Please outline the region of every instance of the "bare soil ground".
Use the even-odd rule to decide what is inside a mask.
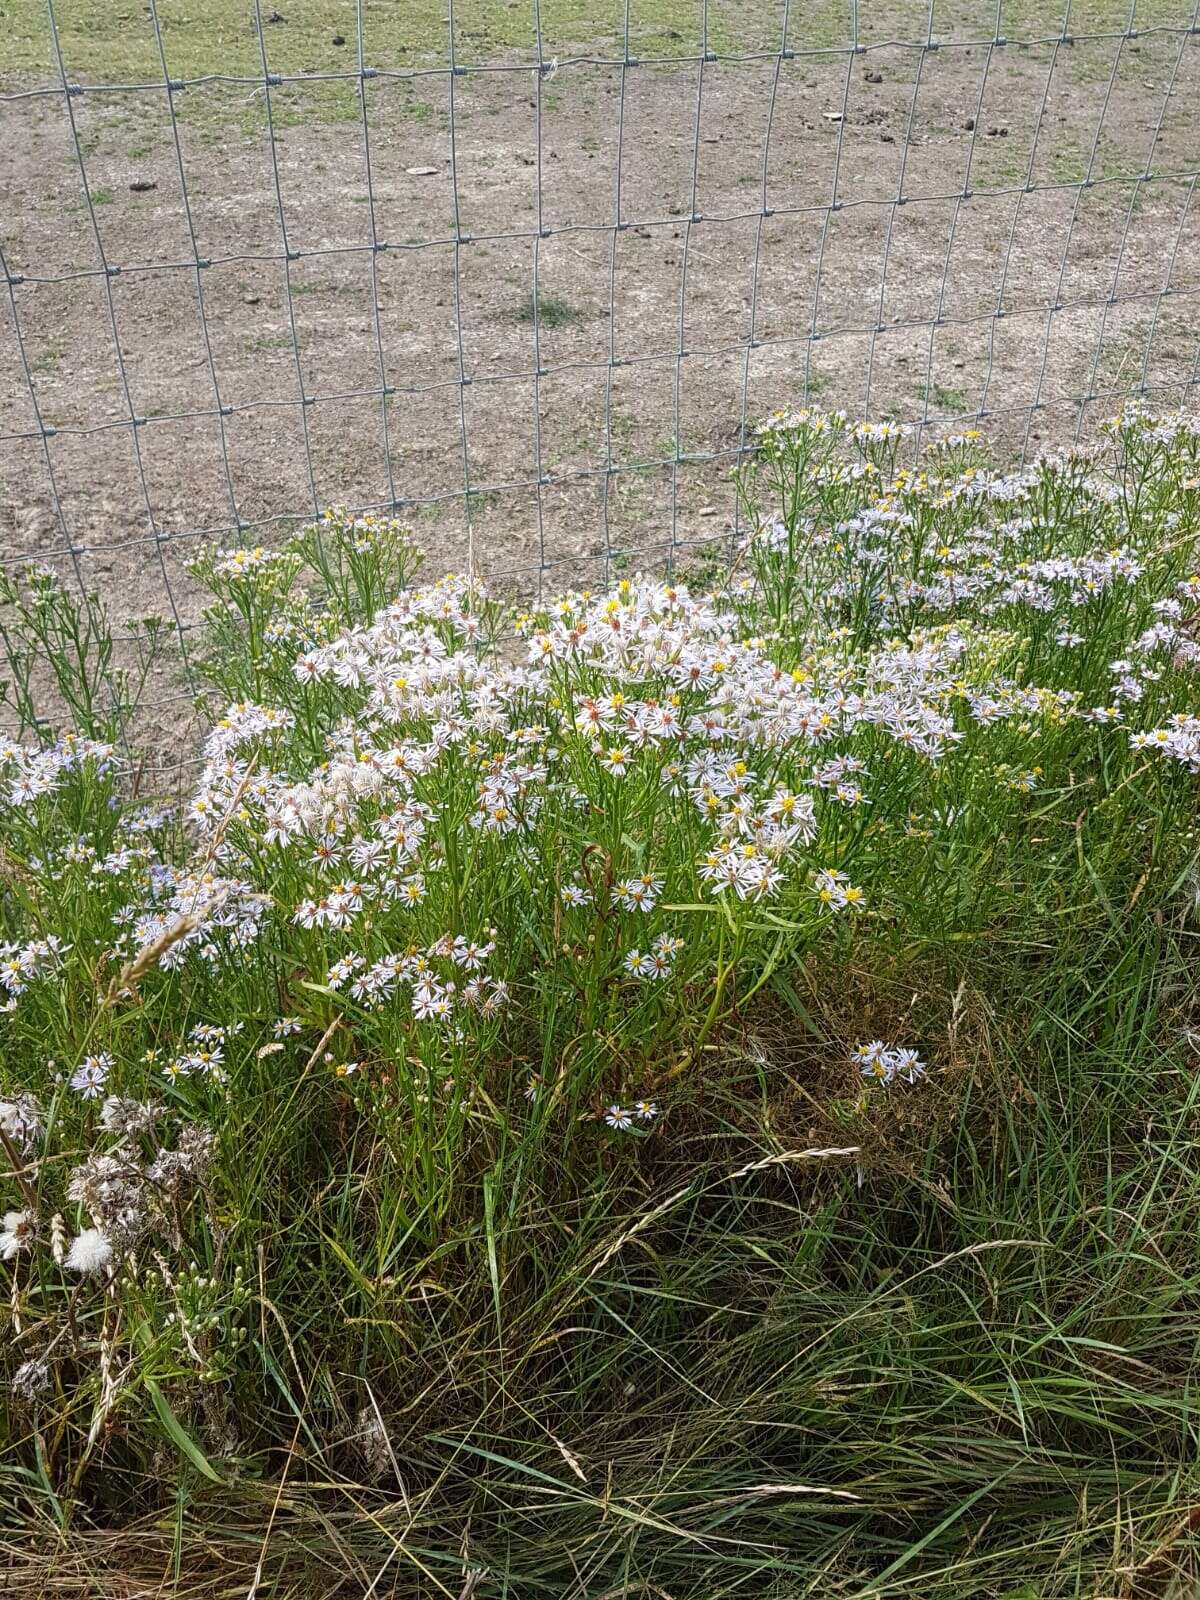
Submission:
[[[504,72],[371,79],[365,88],[371,183],[357,93],[305,110],[328,85],[277,87],[271,98],[287,266],[262,86],[210,82],[175,95],[193,246],[164,92],[83,93],[70,100],[92,197],[86,206],[64,96],[0,100],[0,247],[16,285],[0,298],[0,543],[5,559],[51,561],[101,592],[118,620],[158,611],[194,625],[198,599],[183,566],[200,538],[266,543],[317,505],[403,503],[438,569],[472,557],[483,571],[553,588],[661,557],[669,545],[722,546],[736,527],[730,469],[746,426],[770,408],[802,401],[950,426],[967,414],[1014,453],[1068,440],[1116,407],[1114,393],[1146,382],[1172,402],[1195,393],[1200,250],[1198,90],[1200,38],[1153,30],[1133,39],[926,51],[877,43],[864,54],[807,55],[799,21],[793,58],[707,62],[684,61],[628,68],[569,61],[548,74]],[[1034,17],[1031,38],[1059,33],[1059,20]],[[57,431],[42,446],[24,363],[45,425]],[[112,276],[100,276],[93,213]],[[10,72],[0,93],[33,85]]]

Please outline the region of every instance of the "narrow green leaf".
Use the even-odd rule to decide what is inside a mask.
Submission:
[[[180,1451],[205,1478],[214,1483],[221,1484],[223,1480],[177,1418],[155,1380],[148,1377],[143,1380],[158,1416],[165,1430]]]

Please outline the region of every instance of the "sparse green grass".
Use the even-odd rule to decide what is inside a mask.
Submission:
[[[471,490],[468,497],[472,517],[477,519],[486,516],[488,512],[495,509],[500,503],[501,499],[500,492],[493,490]]]
[[[583,313],[564,298],[552,295],[539,295],[536,303],[532,294],[518,307],[514,318],[519,322],[532,326],[536,319],[539,327],[553,330],[580,322],[583,318]]]
[[[223,74],[255,78],[263,72],[253,6],[244,0],[160,0],[157,7],[169,72],[178,79]],[[144,83],[161,77],[161,64],[149,14],[95,0],[74,0],[56,7],[62,51],[71,80]],[[273,0],[262,5],[263,39],[271,72],[353,72],[357,63],[356,9],[351,0]],[[380,0],[364,8],[366,61],[391,68],[421,67],[449,59],[445,0]],[[539,10],[545,58],[583,51],[620,55],[624,42],[625,0],[542,0]],[[518,53],[532,60],[536,47],[532,6],[499,0],[474,0],[456,7],[456,59],[467,64]],[[630,9],[630,50],[635,56],[695,56],[703,39],[700,0],[639,0]],[[0,51],[0,71],[18,81],[56,79],[57,67],[43,0],[7,0]],[[783,12],[740,0],[708,7],[708,46],[721,53],[776,49]],[[790,17],[789,42],[794,49],[835,49],[851,39],[851,14],[844,0],[823,0]],[[928,9],[917,0],[891,0],[857,12],[859,42],[921,38],[928,24]],[[287,102],[295,96],[300,117],[350,121],[359,114],[356,85],[326,82],[275,94],[284,124],[294,114]],[[1118,0],[1094,0],[1072,9],[1073,31],[1121,30],[1129,10]],[[950,36],[967,31],[986,38],[994,25],[994,7],[965,4],[937,16],[937,32]],[[199,88],[176,97],[179,115],[205,127],[214,115],[228,123],[231,105]],[[1031,0],[1005,6],[1006,33],[1015,38],[1055,32]],[[1140,0],[1137,19],[1140,27],[1189,21],[1177,0]],[[259,132],[264,110],[256,103],[237,112],[245,132]],[[1083,50],[1064,53],[1063,71],[1086,70],[1091,57]],[[562,89],[546,89],[547,109],[556,110]],[[373,86],[368,95],[396,100],[391,87]],[[415,101],[409,113],[427,117],[431,108]],[[275,12],[287,18],[283,23],[265,21]]]
[[[966,396],[962,390],[935,382],[926,387],[921,387],[921,399],[927,401],[930,408],[953,413],[961,413],[967,409]]]
[[[1194,1594],[1200,1194],[1194,739],[1200,424],[1125,420],[1104,455],[981,481],[982,450],[959,442],[898,474],[895,432],[845,433],[822,417],[779,419],[738,484],[753,540],[730,572],[703,550],[710,600],[638,580],[516,617],[467,579],[412,589],[416,550],[399,525],[330,517],[280,552],[202,553],[193,570],[214,601],[192,654],[211,687],[212,736],[176,819],[148,800],[144,774],[35,720],[48,680],[84,739],[123,729],[164,634],[151,626],[119,657],[103,617],[43,573],[3,581],[8,710],[27,747],[0,751],[0,974],[14,1007],[0,1015],[0,1176],[9,1336],[1,1351],[0,1530],[8,1596],[172,1594],[174,1600],[482,1597],[828,1600],[1181,1600]],[[929,1078],[888,1084],[860,1073],[853,1047],[874,1039],[919,1050]],[[678,939],[659,978],[634,962],[662,937]],[[657,1107],[625,1130],[604,1115],[642,1097]],[[89,1227],[112,1270],[76,1271]],[[472,960],[446,934],[492,946]]]
[[[353,282],[336,279],[305,279],[293,276],[290,287],[293,296],[313,296],[354,297],[361,293],[360,287]]]
[[[291,333],[281,332],[279,333],[257,335],[243,341],[243,349],[248,353],[263,353],[290,349],[292,345]]]
[[[57,341],[49,341],[34,353],[31,360],[31,368],[34,373],[50,374],[57,371],[65,353],[65,345]]]

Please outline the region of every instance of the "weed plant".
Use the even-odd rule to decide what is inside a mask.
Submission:
[[[4,591],[14,739],[0,750],[0,1156],[7,1311],[0,1494],[11,1593],[620,1597],[1041,1597],[1194,1593],[1199,1184],[1194,969],[1200,631],[1200,424],[1180,416],[1123,415],[1099,444],[1004,473],[969,434],[912,455],[902,429],[800,411],[768,418],[738,485],[753,534],[708,594],[660,574],[516,611],[471,573],[422,584],[412,536],[395,521],[330,513],[281,550],[206,550],[194,569],[212,593],[203,661],[213,713],[199,773],[178,805],[145,796],[128,755],[130,684],[113,686],[104,618],[41,571]],[[34,713],[47,665],[74,726],[51,735]]]

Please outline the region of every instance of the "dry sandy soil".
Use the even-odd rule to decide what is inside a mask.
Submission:
[[[366,85],[371,185],[355,95],[318,120],[306,115],[304,86],[271,95],[287,264],[261,85],[209,84],[177,94],[179,143],[196,242],[193,250],[165,93],[83,93],[71,101],[95,211],[86,207],[63,95],[0,100],[0,249],[16,284],[0,297],[0,542],[6,559],[52,561],[101,591],[118,619],[175,608],[185,626],[199,613],[183,564],[205,531],[222,542],[269,542],[316,505],[402,503],[439,568],[472,554],[481,569],[565,586],[660,555],[672,543],[722,544],[735,530],[731,468],[746,425],[770,408],[802,400],[918,420],[985,412],[984,429],[1015,453],[1068,439],[1114,408],[1114,391],[1168,383],[1168,401],[1195,395],[1200,264],[1199,37],[1150,32],[1132,40],[1018,47],[899,48],[705,64],[699,108],[696,62],[629,67],[565,61],[540,81],[533,71],[376,78]],[[29,384],[36,395],[61,510],[49,477]],[[100,276],[93,213],[112,276]],[[535,258],[541,311],[531,317]],[[114,356],[109,296],[125,375]]]

